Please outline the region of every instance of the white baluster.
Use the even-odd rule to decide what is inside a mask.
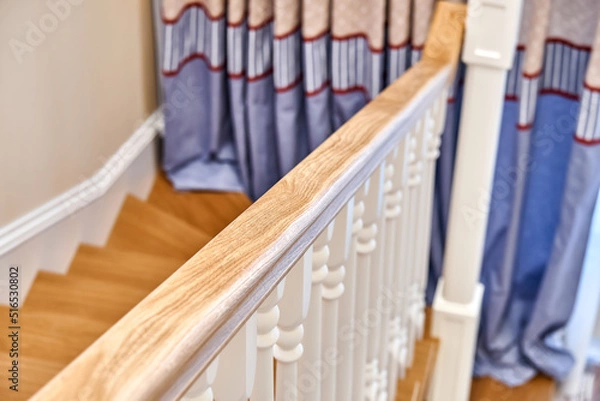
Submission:
[[[388,364],[388,399],[395,399],[397,379],[405,376],[407,353],[407,283],[410,271],[407,262],[408,238],[410,234],[406,211],[408,207],[408,197],[404,195],[408,182],[408,165],[411,161],[411,136],[410,134],[399,144],[394,160],[394,166],[393,187],[396,192],[388,198],[390,203],[386,203],[386,217],[388,212],[390,217],[395,220],[395,229],[393,245],[387,253],[392,265],[392,294],[393,300],[392,317],[390,321],[390,335],[391,339],[390,354],[390,360]]]
[[[328,244],[331,238],[333,231],[333,221],[317,238],[313,246],[313,260],[312,283],[309,311],[305,323],[304,353],[300,362],[299,373],[301,377],[309,375],[313,375],[317,381],[317,385],[309,391],[303,392],[300,396],[300,400],[315,401],[321,401],[321,382],[324,366],[321,356],[322,312],[322,284],[328,272],[328,267],[327,265],[330,253]]]
[[[384,345],[381,342],[382,315],[384,260],[384,251],[385,217],[383,211],[383,200],[385,189],[385,182],[386,164],[384,161],[378,170],[376,200],[376,210],[375,223],[377,227],[376,245],[377,247],[371,257],[370,269],[369,296],[369,309],[368,314],[369,330],[367,350],[366,383],[366,396],[369,401],[374,401],[377,399],[380,387],[381,375],[381,370],[379,356],[380,347]]]
[[[411,319],[411,292],[413,276],[413,270],[412,259],[414,251],[414,224],[415,218],[413,205],[415,196],[413,191],[410,187],[415,185],[413,176],[414,172],[414,165],[417,161],[417,155],[416,151],[417,145],[416,134],[419,124],[417,123],[413,128],[407,138],[407,153],[406,178],[403,194],[402,207],[405,217],[402,221],[402,227],[401,227],[403,251],[400,256],[400,262],[403,267],[402,271],[401,292],[402,303],[401,314],[401,342],[402,346],[399,361],[399,377],[405,378],[406,370],[410,365],[409,355],[410,351],[410,333],[412,324]]]
[[[213,387],[215,399],[221,401],[247,401],[252,391],[255,377],[256,359],[256,342],[257,338],[256,317],[254,314],[242,327],[229,343],[225,347],[219,356],[219,363],[217,375]]]
[[[396,239],[397,218],[400,214],[401,191],[395,188],[393,180],[395,171],[394,164],[398,156],[398,147],[387,158],[385,171],[384,194],[384,207],[383,216],[385,220],[384,227],[384,240],[382,249],[380,249],[382,265],[381,300],[381,328],[379,333],[380,339],[378,352],[380,368],[379,377],[378,400],[384,401],[388,399],[389,359],[392,343],[391,327],[394,307],[399,301],[394,291],[393,283],[395,270],[394,257],[397,246]]]
[[[383,176],[379,167],[366,182],[363,190],[356,194],[364,199],[365,209],[363,220],[365,226],[358,232],[356,247],[357,251],[356,278],[356,300],[355,314],[356,324],[355,331],[356,339],[355,343],[353,377],[353,401],[364,401],[367,394],[367,358],[369,334],[370,319],[376,320],[369,310],[369,295],[371,275],[371,264],[376,246],[378,209],[380,202],[379,195]]]
[[[410,276],[408,294],[409,305],[408,328],[408,353],[407,357],[409,366],[413,364],[415,344],[419,328],[422,304],[421,304],[419,291],[420,271],[418,267],[419,259],[418,246],[419,248],[419,233],[421,229],[419,226],[419,215],[421,208],[421,193],[423,162],[422,163],[423,153],[424,119],[420,119],[417,123],[411,143],[411,148],[416,156],[409,166],[408,194],[409,200],[409,209],[407,210],[409,225],[411,232],[409,239],[408,258],[408,267],[410,270]]]
[[[218,356],[209,366],[205,371],[192,385],[187,392],[181,399],[185,401],[213,401],[213,392],[211,386],[216,376],[218,368]]]
[[[278,307],[278,303],[283,294],[285,281],[282,281],[271,293],[258,309],[256,313],[257,323],[257,356],[256,379],[251,397],[251,401],[274,401],[274,371],[273,348],[279,337],[279,329],[277,328],[280,312]]]
[[[300,393],[304,392],[306,386],[310,386],[311,376],[299,378],[298,373],[298,363],[303,353],[302,341],[304,333],[303,324],[308,312],[310,300],[312,273],[312,248],[311,246],[289,272],[285,280],[285,288],[282,298],[279,303],[280,315],[278,325],[279,337],[274,348],[274,356],[276,360],[276,401],[297,401]],[[313,385],[318,385],[317,381]]]
[[[341,297],[339,303],[338,338],[339,336],[338,347],[340,351],[339,360],[340,362],[337,370],[336,389],[336,401],[352,401],[354,358],[354,352],[357,339],[355,314],[356,292],[356,273],[357,253],[356,249],[358,233],[363,229],[364,201],[354,198],[349,201],[354,203],[352,229],[352,235],[349,255],[346,266],[346,274],[344,280],[344,292]]]
[[[323,283],[322,292],[323,299],[322,322],[322,343],[321,358],[324,367],[321,385],[321,397],[323,401],[336,400],[336,386],[337,366],[340,361],[340,347],[338,347],[338,338],[339,300],[344,292],[344,280],[346,272],[346,266],[351,246],[354,203],[352,198],[334,219],[333,232],[330,244],[330,252],[327,275]]]
[[[431,218],[427,215],[431,212],[429,192],[433,192],[433,186],[429,188],[430,180],[434,175],[427,157],[429,150],[429,144],[433,139],[433,131],[435,123],[433,116],[433,109],[428,109],[422,119],[421,131],[418,134],[418,152],[421,163],[421,169],[420,173],[421,179],[416,191],[419,200],[416,214],[417,218],[417,224],[415,228],[416,244],[414,264],[415,273],[412,296],[412,312],[414,332],[414,341],[422,339],[424,328],[424,317],[426,280],[428,269],[427,263],[429,254],[430,246],[428,236],[430,230]]]
[[[445,90],[434,104],[433,108],[427,112],[425,120],[424,145],[423,143],[424,152],[423,156],[424,160],[424,166],[421,203],[421,223],[419,223],[422,228],[419,247],[420,259],[417,266],[420,270],[417,300],[419,315],[417,322],[417,338],[422,339],[424,335],[425,319],[425,293],[427,286],[427,281],[429,268],[433,203],[435,183],[435,176],[436,162],[440,154],[441,137],[443,133],[445,114],[447,93]]]

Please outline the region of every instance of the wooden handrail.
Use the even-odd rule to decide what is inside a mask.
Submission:
[[[461,44],[465,8],[461,5],[442,2],[438,5],[422,60],[367,105],[162,284],[141,302],[35,395],[32,400],[126,400],[175,399],[180,397],[266,297],[358,188],[437,96],[452,77]]]

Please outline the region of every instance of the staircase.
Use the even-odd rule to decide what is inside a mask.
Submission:
[[[101,248],[83,244],[77,250],[67,275],[39,272],[27,298],[20,311],[21,331],[19,359],[20,377],[18,394],[9,391],[6,385],[0,386],[0,400],[24,400],[31,396],[169,276],[249,206],[251,202],[245,195],[238,193],[177,193],[163,176],[158,176],[148,200],[143,201],[132,196],[126,198],[106,246]],[[2,336],[0,342],[0,366],[8,366],[9,337]],[[8,307],[2,306],[0,312],[1,316],[8,316]]]
[[[252,205],[242,193],[176,193],[164,177],[158,177],[147,201],[127,197],[105,247],[80,246],[66,275],[39,272],[20,311],[19,393],[9,392],[7,385],[0,387],[0,399],[69,400],[101,400],[193,399],[206,401],[271,400],[346,401],[350,400],[423,401],[432,393],[435,401],[466,401],[471,371],[452,382],[458,362],[473,355],[459,352],[442,339],[448,332],[440,331],[441,342],[427,336],[425,301],[435,169],[445,118],[449,87],[458,58],[465,10],[463,5],[439,2],[422,59],[353,117]],[[0,336],[0,364],[7,367],[11,343],[8,336]]]
[[[163,175],[159,174],[147,202],[132,196],[126,198],[106,246],[102,248],[83,244],[78,248],[67,275],[40,271],[20,312],[21,319],[20,370],[19,393],[9,392],[6,386],[0,386],[0,399],[24,400],[30,397],[122,317],[249,206],[252,202],[242,193],[211,193],[207,192],[177,193]],[[396,401],[423,401],[436,358],[438,345],[436,340],[427,337],[416,344],[415,364],[398,383]],[[8,366],[8,352],[10,345],[6,338],[1,337],[0,366]],[[2,306],[0,312],[5,317],[8,313],[8,307]]]

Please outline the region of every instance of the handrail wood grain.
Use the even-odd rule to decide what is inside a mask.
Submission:
[[[458,4],[439,2],[422,60],[367,105],[154,291],[149,295],[35,395],[32,400],[135,400],[178,399],[254,311],[359,187],[448,83],[456,64],[461,44],[465,7]]]

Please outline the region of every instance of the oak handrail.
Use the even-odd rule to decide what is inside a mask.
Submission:
[[[175,399],[180,397],[251,315],[297,260],[392,148],[400,140],[452,78],[461,45],[465,9],[463,5],[439,2],[422,60],[368,104],[265,194],[103,335],[35,395],[32,400],[124,400]]]

